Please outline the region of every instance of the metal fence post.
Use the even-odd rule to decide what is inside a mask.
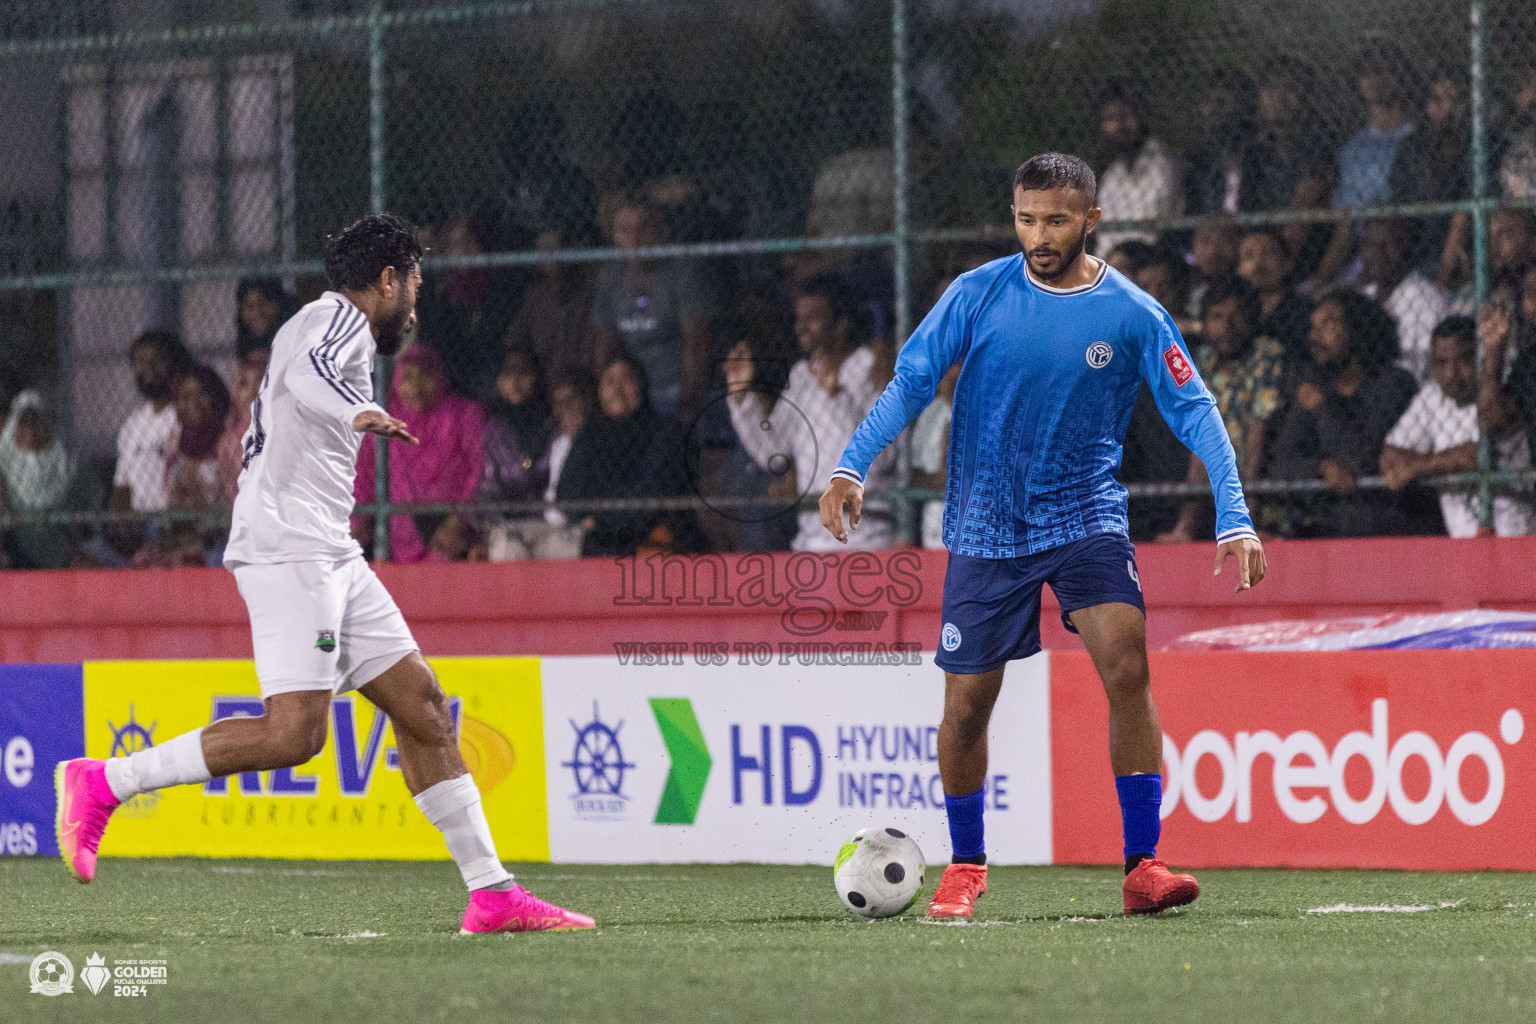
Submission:
[[[1488,143],[1486,117],[1486,33],[1484,0],[1469,0],[1470,55],[1470,91],[1472,190],[1476,205],[1473,211],[1473,275],[1475,308],[1480,311],[1487,298],[1489,282],[1488,265],[1487,165]],[[1478,447],[1478,509],[1480,526],[1486,529],[1493,527],[1492,473],[1495,469],[1492,443],[1486,433],[1480,433]],[[1482,374],[1482,344],[1477,344],[1478,375]]]
[[[908,188],[908,139],[909,119],[907,87],[907,41],[906,0],[892,0],[893,192],[893,290],[894,296],[893,345],[897,351],[907,342],[910,332],[910,234]],[[911,486],[911,427],[907,426],[898,438],[895,488],[897,533],[900,543],[912,543],[916,538],[914,507],[908,493]]]
[[[370,12],[369,39],[369,109],[370,213],[385,213],[385,129],[384,28],[381,16],[381,5],[375,0]],[[390,517],[386,513],[390,497],[390,480],[388,439],[375,435],[375,503],[374,560],[388,561],[390,555],[389,528]],[[391,359],[379,354],[374,363],[374,396],[378,404],[387,406],[391,377]]]

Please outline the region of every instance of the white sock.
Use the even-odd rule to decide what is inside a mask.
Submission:
[[[469,889],[502,888],[513,879],[499,860],[482,806],[480,794],[472,776],[466,774],[431,786],[415,796],[415,802],[422,812],[443,834],[449,851]]]
[[[174,785],[203,783],[211,778],[201,746],[202,727],[173,738],[166,742],[123,757],[107,759],[105,766],[106,779],[114,795],[123,802],[136,795]]]

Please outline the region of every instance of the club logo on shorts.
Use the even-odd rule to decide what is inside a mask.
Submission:
[[[1194,376],[1194,370],[1176,343],[1163,352],[1163,358],[1177,386],[1182,387]]]
[[[331,653],[337,648],[336,639],[334,630],[318,630],[315,647],[325,653]]]
[[[961,634],[958,628],[952,623],[944,623],[941,634],[941,645],[945,651],[953,652],[958,649],[961,644]]]
[[[1108,365],[1113,356],[1113,348],[1105,341],[1095,341],[1086,349],[1086,360],[1089,366],[1095,369],[1100,369]]]

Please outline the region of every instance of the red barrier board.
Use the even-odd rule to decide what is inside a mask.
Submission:
[[[1153,653],[1152,680],[1164,732],[1163,858],[1178,866],[1274,866],[1388,868],[1423,870],[1536,869],[1536,734],[1525,737],[1525,723],[1536,714],[1536,650],[1370,651],[1331,653]],[[1120,860],[1120,825],[1107,748],[1107,711],[1102,689],[1086,654],[1053,651],[1051,665],[1053,860],[1058,863],[1112,863]]]

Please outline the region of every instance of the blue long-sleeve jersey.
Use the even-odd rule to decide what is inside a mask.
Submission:
[[[1121,462],[1123,440],[1143,378],[1175,434],[1204,462],[1216,500],[1218,542],[1255,535],[1237,472],[1235,455],[1213,396],[1205,387],[1170,316],[1156,301],[1106,264],[1092,284],[1073,289],[1052,289],[1030,278],[1021,254],[991,262],[956,279],[919,326],[897,359],[895,376],[851,439],[832,475],[861,481],[871,462],[931,400],[946,369],[960,361],[949,444],[943,538],[950,552],[974,557],[1007,558],[1048,550],[1097,533],[1128,534],[1127,492],[1113,476]]]

